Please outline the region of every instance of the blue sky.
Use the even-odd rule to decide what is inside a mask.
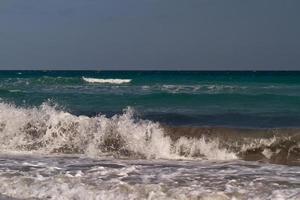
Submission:
[[[74,0],[0,0],[0,69],[110,69],[183,69],[206,70],[246,70],[269,69],[277,70],[300,69],[300,28],[299,24],[300,14],[300,0],[253,0],[249,1],[233,0]]]

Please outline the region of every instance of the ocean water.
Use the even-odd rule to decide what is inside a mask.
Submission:
[[[300,199],[300,72],[202,72],[180,71],[0,71],[0,199],[295,199]]]
[[[134,108],[143,118],[161,122],[172,125],[218,126],[261,127],[297,127],[300,116],[300,72],[175,72],[155,71],[151,72],[133,71],[34,71],[8,71],[0,73],[0,93],[2,101],[24,107],[33,106],[38,106],[50,100],[72,114],[93,116],[99,113],[110,115],[122,113],[123,109],[129,106]],[[122,81],[120,83],[113,81]]]

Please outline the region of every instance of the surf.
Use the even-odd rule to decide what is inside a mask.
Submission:
[[[80,116],[73,115],[54,106],[51,106],[45,103],[38,107],[24,108],[5,103],[0,103],[0,150],[5,151],[25,151],[51,154],[52,153],[84,154],[91,157],[97,157],[105,155],[111,155],[115,157],[122,157],[148,159],[192,159],[196,157],[200,159],[217,160],[237,159],[235,153],[230,152],[226,149],[220,148],[218,140],[210,141],[204,138],[198,139],[191,139],[183,137],[175,141],[166,133],[164,127],[159,123],[148,120],[143,120],[136,117],[132,108],[128,108],[124,110],[123,114],[116,115],[109,117],[100,114],[94,117]]]
[[[94,158],[108,155],[119,158],[148,159],[163,159],[176,160],[181,159],[196,160],[234,160],[238,159],[259,161],[283,164],[300,165],[298,158],[300,154],[300,138],[298,129],[266,130],[244,130],[224,128],[182,127],[169,127],[154,121],[142,119],[136,116],[134,109],[129,107],[125,109],[122,114],[117,114],[111,117],[100,114],[92,117],[81,115],[77,116],[65,111],[57,106],[51,105],[47,102],[37,107],[18,107],[12,104],[1,102],[0,107],[0,152],[26,152],[52,154],[82,154]]]

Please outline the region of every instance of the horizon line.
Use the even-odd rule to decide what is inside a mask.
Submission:
[[[187,71],[194,72],[192,71],[197,72],[300,72],[300,69],[275,69],[254,69],[256,70],[250,69],[243,69],[245,70],[237,69],[191,69],[67,69],[63,68],[65,69],[0,69],[0,71],[180,71],[185,72],[183,71],[189,72]]]

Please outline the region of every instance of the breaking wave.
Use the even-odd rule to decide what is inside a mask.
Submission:
[[[104,83],[115,84],[119,84],[130,83],[131,81],[131,79],[104,79],[90,78],[82,77],[83,80],[90,83]]]
[[[134,118],[134,111],[130,108],[126,109],[122,115],[116,115],[110,118],[103,115],[93,117],[81,116],[76,116],[58,109],[45,103],[39,107],[31,108],[19,108],[13,105],[4,103],[0,103],[0,142],[2,150],[35,151],[49,153],[82,153],[91,156],[98,156],[107,155],[146,158],[158,158],[173,159],[193,157],[203,157],[207,159],[232,159],[236,158],[235,154],[229,152],[225,149],[218,149],[218,141],[206,141],[204,138],[195,140],[183,137],[178,140],[174,141],[165,133],[164,129],[159,123],[155,123],[151,121],[138,119]]]
[[[118,157],[123,157],[149,159],[196,159],[219,160],[230,160],[234,159],[255,160],[267,161],[275,163],[290,164],[298,164],[300,157],[300,133],[295,129],[281,133],[274,131],[257,131],[217,128],[198,128],[166,127],[152,121],[139,119],[134,115],[134,110],[130,108],[125,109],[123,114],[114,116],[110,118],[103,115],[99,115],[94,117],[80,116],[73,115],[47,103],[45,103],[38,107],[28,108],[17,107],[13,105],[5,103],[0,103],[0,149],[2,152],[13,151],[29,151],[41,153],[59,153],[82,154],[92,157],[97,157],[107,155]]]

